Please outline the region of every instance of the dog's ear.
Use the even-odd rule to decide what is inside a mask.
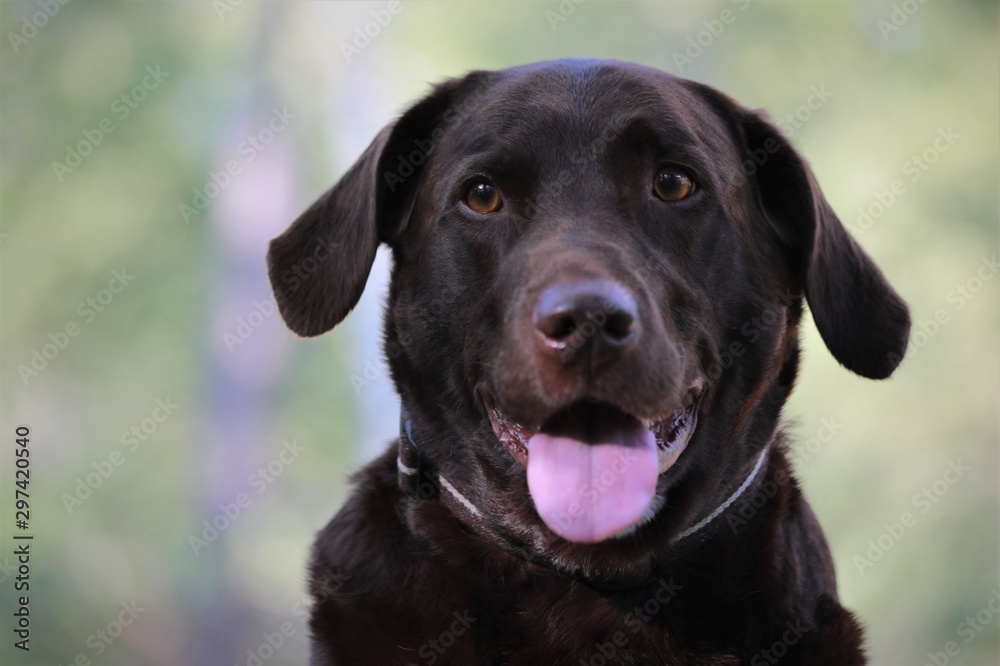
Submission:
[[[807,163],[792,147],[779,130],[759,114],[743,110],[741,123],[746,143],[744,158],[752,157],[745,165],[757,165],[753,176],[763,209],[788,251],[793,276],[803,287],[814,321],[828,349],[841,364],[861,376],[876,379],[888,378],[902,359],[908,343],[910,320],[907,305],[888,283],[880,270],[846,230],[824,197]]]
[[[380,242],[392,243],[405,225],[423,174],[422,166],[428,160],[459,97],[483,76],[483,72],[474,72],[462,78],[446,81],[407,111],[394,123],[384,128],[356,162],[339,181],[298,217],[284,233],[271,241],[267,258],[269,276],[279,310],[289,328],[301,336],[316,336],[333,328],[354,308],[361,296]]]

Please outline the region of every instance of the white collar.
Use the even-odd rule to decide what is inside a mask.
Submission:
[[[729,497],[707,516],[671,539],[671,543],[677,543],[695,534],[703,529],[735,503],[750,486],[758,475],[770,449],[770,443],[760,453],[753,468],[745,480]],[[469,512],[478,518],[483,518],[482,512],[449,481],[442,475],[438,474],[437,478],[444,489],[453,496],[455,500]],[[397,458],[397,468],[403,476],[415,476],[419,473],[418,469],[405,464],[400,454]],[[409,423],[405,421],[402,435],[408,442],[403,445],[416,448],[411,437]]]
[[[740,486],[721,504],[711,513],[699,522],[683,531],[671,540],[672,543],[676,543],[698,532],[729,508],[747,490],[759,473],[767,456],[766,455],[771,447],[769,443],[760,453],[752,470],[748,476]]]

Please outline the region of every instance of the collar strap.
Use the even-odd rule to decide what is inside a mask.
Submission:
[[[478,518],[483,518],[482,512],[469,500],[445,477],[437,473],[420,453],[412,437],[411,423],[403,410],[400,421],[400,445],[397,460],[400,489],[413,499],[433,499],[440,495],[439,488],[443,488],[451,497],[469,513]],[[674,537],[670,543],[677,543],[701,531],[728,509],[746,492],[760,473],[770,449],[770,442],[759,454],[752,470],[740,486],[721,504],[712,513]]]
[[[770,443],[768,443],[760,453],[752,470],[742,484],[721,504],[710,514],[697,523],[683,531],[672,539],[670,543],[677,543],[698,532],[727,510],[732,504],[736,502],[751,485],[759,473],[770,449]]]
[[[400,425],[400,446],[397,461],[400,488],[413,499],[432,499],[438,497],[442,488],[467,511],[478,518],[482,518],[482,514],[476,506],[469,500],[444,476],[438,474],[421,454],[414,441],[410,421],[402,410]]]
[[[399,482],[400,490],[413,499],[435,499],[438,495],[438,489],[437,476],[428,461],[423,457],[413,441],[411,426],[406,414],[402,410],[400,418],[400,443],[397,460],[397,468],[399,472]]]

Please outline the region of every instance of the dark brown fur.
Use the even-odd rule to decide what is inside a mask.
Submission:
[[[906,306],[837,220],[804,161],[766,119],[707,87],[635,65],[604,61],[559,61],[495,72],[477,72],[443,83],[380,134],[352,169],[270,246],[269,269],[280,309],[292,330],[316,336],[335,326],[357,303],[379,242],[391,247],[395,261],[385,322],[385,350],[412,427],[415,448],[401,440],[355,476],[356,492],[316,539],[311,570],[313,664],[727,664],[863,665],[861,626],[838,602],[832,561],[819,525],[791,475],[778,418],[795,380],[803,296],[830,351],[846,368],[871,379],[889,376],[905,351],[909,322]],[[580,545],[555,536],[540,520],[529,496],[524,469],[498,440],[488,418],[491,404],[519,423],[537,423],[577,400],[608,403],[643,419],[671,412],[697,393],[698,428],[683,455],[657,482],[665,503],[652,520],[627,537]],[[545,289],[588,280],[620,286],[635,303],[635,339],[600,363],[566,359],[540,344],[530,316]],[[682,165],[696,177],[696,194],[669,204],[650,196],[651,179],[664,163]],[[496,213],[474,213],[460,203],[462,187],[473,176],[488,176],[503,194],[504,207]],[[686,540],[671,539],[713,511],[746,479],[759,453],[770,445],[762,473],[729,510]],[[474,516],[437,483],[443,476],[482,512]],[[422,469],[417,480],[396,472],[397,455]]]

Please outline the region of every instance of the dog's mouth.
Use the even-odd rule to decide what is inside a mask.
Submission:
[[[575,402],[551,415],[540,425],[529,427],[511,420],[494,406],[488,409],[494,433],[514,458],[526,468],[529,490],[539,515],[552,531],[568,540],[581,543],[593,543],[628,532],[652,517],[658,478],[674,465],[691,440],[697,424],[698,395],[694,395],[685,406],[660,419],[641,420],[612,405],[581,400]]]

